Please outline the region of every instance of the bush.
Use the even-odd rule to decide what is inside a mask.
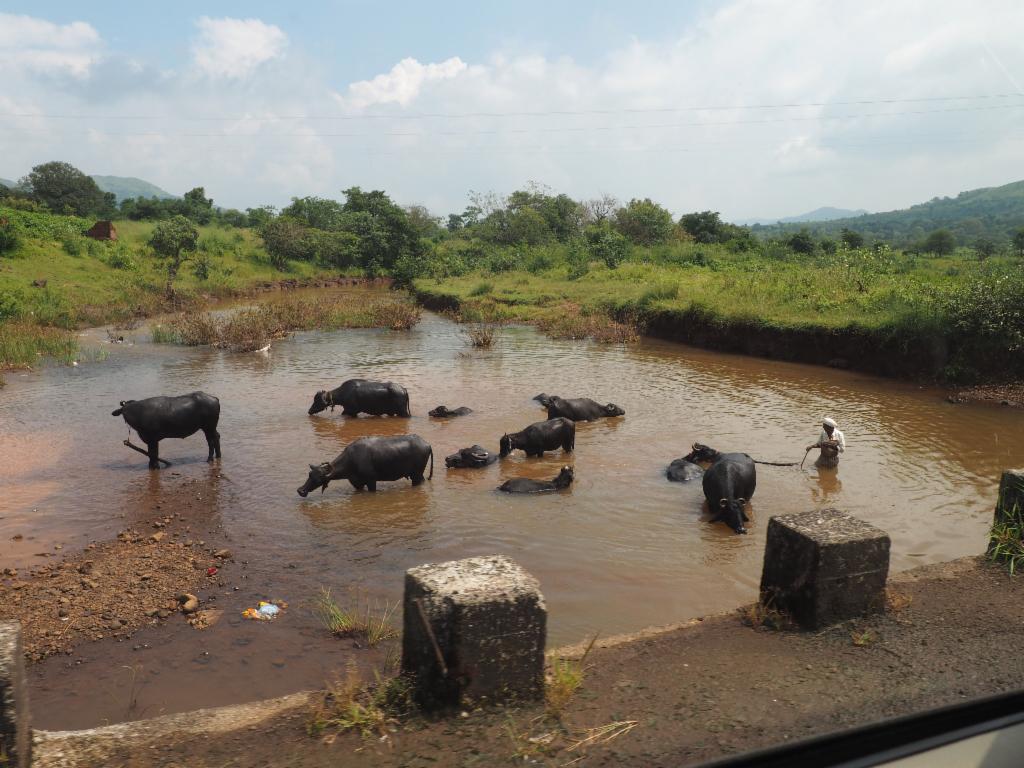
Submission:
[[[0,292],[0,321],[12,320],[22,317],[26,311],[24,297],[21,293],[9,292]]]
[[[135,270],[138,265],[133,256],[129,247],[122,243],[118,243],[109,253],[107,257],[107,264],[114,269],[123,270]]]
[[[75,257],[80,256],[83,250],[83,238],[77,235],[71,234],[66,234],[62,239],[62,249],[69,255]]]
[[[590,257],[603,263],[613,269],[630,256],[630,244],[628,238],[614,229],[606,221],[602,223],[588,228],[585,233],[586,247]]]
[[[21,246],[22,240],[20,233],[15,223],[5,218],[0,217],[0,254],[6,254],[13,253]]]
[[[193,259],[192,268],[193,275],[200,281],[205,281],[209,279],[211,270],[213,263],[211,256],[208,252],[201,252]]]
[[[515,270],[520,267],[520,259],[518,253],[508,250],[497,250],[490,255],[485,261],[485,265],[488,270],[495,273],[501,273]]]
[[[485,281],[478,284],[469,292],[469,296],[476,297],[486,295],[492,293],[494,289],[494,283],[487,281]]]

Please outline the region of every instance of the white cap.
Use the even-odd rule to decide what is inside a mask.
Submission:
[[[822,425],[834,428],[838,425],[833,419],[827,417],[822,420]]]

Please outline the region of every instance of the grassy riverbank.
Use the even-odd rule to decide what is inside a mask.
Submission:
[[[288,280],[303,282],[338,276],[339,272],[306,262],[290,262],[285,272],[272,265],[257,235],[249,230],[211,226],[200,226],[198,249],[176,278],[173,297],[166,294],[166,269],[146,245],[154,223],[115,221],[119,238],[116,242],[99,242],[80,235],[93,223],[88,219],[0,208],[0,218],[15,222],[21,234],[21,246],[0,258],[0,369],[33,366],[44,356],[67,364],[77,358],[78,348],[73,329],[110,323],[130,327],[141,318],[184,307],[197,308],[210,299],[242,295],[263,285]]]
[[[582,275],[562,266],[539,271],[478,272],[439,279],[420,278],[413,283],[418,297],[426,306],[454,311],[468,321],[533,321],[554,336],[587,336],[616,342],[628,336],[610,324],[631,326],[640,332],[727,351],[857,368],[895,376],[952,381],[975,381],[1024,375],[1024,367],[1005,360],[1005,352],[1020,345],[1013,331],[1020,321],[1013,296],[1021,297],[1021,266],[1010,258],[981,262],[961,257],[928,258],[882,249],[840,249],[836,254],[805,257],[792,254],[768,258],[762,253],[731,253],[724,247],[682,243],[662,248],[636,249],[630,260],[613,269],[592,262]]]

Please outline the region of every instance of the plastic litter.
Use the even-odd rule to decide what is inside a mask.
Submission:
[[[242,614],[244,618],[255,620],[265,621],[274,620],[281,612],[287,608],[287,603],[281,600],[276,600],[272,601],[260,601],[255,608],[248,608],[244,610]]]
[[[217,574],[219,569],[215,566],[211,566],[206,571],[206,575],[211,578]]]

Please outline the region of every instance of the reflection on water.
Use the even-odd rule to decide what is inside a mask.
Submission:
[[[768,517],[827,505],[849,510],[891,533],[894,570],[982,551],[999,472],[1024,454],[1024,412],[949,405],[934,391],[846,372],[714,354],[654,340],[623,347],[545,339],[527,327],[504,328],[496,350],[468,355],[457,327],[434,315],[410,333],[364,330],[297,334],[263,356],[141,345],[113,348],[107,362],[15,378],[0,396],[0,557],[5,565],[30,566],[33,552],[59,541],[67,549],[152,519],[155,509],[187,508],[217,521],[241,565],[217,603],[233,617],[258,598],[278,596],[298,607],[269,627],[227,620],[205,632],[172,628],[150,638],[155,649],[136,653],[100,643],[95,662],[65,669],[48,661],[37,689],[45,726],[84,725],[124,716],[88,691],[116,685],[114,667],[138,662],[148,666],[140,694],[152,712],[218,704],[319,685],[340,646],[321,632],[307,603],[322,585],[338,590],[360,584],[380,601],[400,598],[404,569],[425,562],[499,552],[512,556],[540,579],[550,610],[550,642],[576,641],[589,632],[616,633],[730,608],[755,597]],[[849,446],[838,469],[760,466],[747,537],[706,521],[700,484],[668,483],[663,470],[696,440],[770,461],[798,461],[826,412],[837,419]],[[126,425],[109,415],[119,400],[200,389],[221,397],[222,463],[208,466],[203,435],[160,445],[173,467],[156,473],[122,445]],[[357,493],[344,481],[302,500],[296,493],[311,464],[329,460],[359,436],[401,434],[418,433],[435,447],[434,479],[415,489],[408,482],[382,483],[377,494]],[[540,391],[620,403],[627,417],[578,425],[575,453],[527,460],[521,453],[486,469],[446,470],[443,456],[475,442],[496,452],[500,435],[544,418],[533,396]],[[395,380],[409,389],[414,418],[342,418],[339,411],[307,416],[313,394],[353,376]],[[524,498],[497,493],[495,487],[514,476],[551,479],[565,463],[575,467],[576,481],[566,493]],[[429,419],[425,411],[441,403],[474,408],[475,414],[448,420]],[[265,663],[272,655],[291,659],[282,669]],[[18,532],[34,540],[12,542]]]

